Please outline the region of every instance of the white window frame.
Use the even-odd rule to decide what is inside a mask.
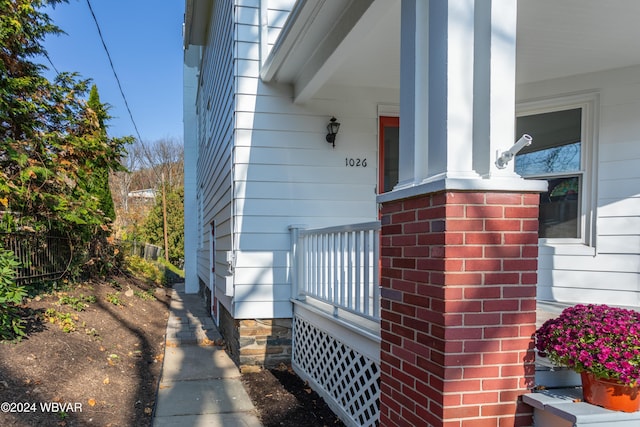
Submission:
[[[579,219],[580,225],[580,238],[540,238],[539,242],[541,246],[552,246],[555,254],[595,254],[596,237],[597,199],[597,169],[599,106],[599,92],[589,92],[550,98],[519,102],[516,106],[516,117],[546,113],[580,108],[582,112],[581,128],[581,168],[579,172],[582,174],[581,202]]]

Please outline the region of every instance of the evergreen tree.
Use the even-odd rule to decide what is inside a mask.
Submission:
[[[166,195],[167,223],[168,247],[169,260],[175,265],[180,267],[184,258],[184,187],[181,186],[176,188],[168,189]],[[148,242],[164,248],[163,215],[162,197],[159,194],[156,198],[156,203],[144,222],[143,229],[143,235],[147,242]]]
[[[107,218],[113,222],[115,219],[115,210],[112,196],[109,185],[109,168],[104,168],[88,171],[92,174],[86,177],[86,186],[87,190],[99,199],[99,207]],[[107,135],[105,123],[109,118],[106,105],[101,103],[97,87],[94,83],[90,91],[87,105],[96,116],[100,128],[105,138]]]
[[[8,218],[19,227],[41,230],[58,229],[72,237],[76,246],[86,248],[99,229],[108,229],[109,220],[100,201],[84,182],[86,178],[92,176],[93,171],[121,170],[120,159],[125,151],[124,147],[133,138],[109,138],[104,130],[105,112],[103,108],[91,108],[85,100],[88,90],[89,81],[80,79],[76,73],[59,73],[51,82],[43,74],[47,67],[38,62],[47,54],[42,44],[45,35],[62,33],[41,10],[45,5],[57,5],[62,0],[0,0],[0,209],[10,213]]]

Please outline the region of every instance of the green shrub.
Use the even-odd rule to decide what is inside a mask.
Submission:
[[[184,272],[163,259],[159,259],[156,261],[149,261],[137,256],[128,256],[125,261],[127,268],[133,275],[144,278],[153,282],[158,285],[166,285],[177,281],[184,277]]]
[[[18,286],[15,280],[16,273],[16,269],[20,264],[12,251],[6,250],[0,246],[0,340],[20,338],[25,335],[23,322],[16,306],[21,303],[26,294],[24,287]]]

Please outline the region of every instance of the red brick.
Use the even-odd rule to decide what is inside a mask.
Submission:
[[[482,311],[482,306],[483,302],[478,300],[454,300],[445,302],[446,306],[446,313],[477,313]]]
[[[535,233],[531,232],[509,233],[504,233],[504,244],[522,244],[537,245],[538,239],[537,228]],[[513,231],[519,231],[518,229]]]
[[[503,298],[515,298],[520,297],[518,298],[529,297],[533,298],[536,296],[537,292],[536,286],[528,285],[521,285],[517,286],[508,286],[504,287],[503,292]]]
[[[463,370],[463,378],[467,379],[478,378],[497,378],[500,374],[500,368],[497,366],[491,366],[487,367],[465,367]]]
[[[462,420],[461,427],[498,427],[497,423],[499,419],[495,418],[478,418],[472,419]]]
[[[479,286],[470,286],[464,288],[464,298],[467,300],[473,300],[500,299],[502,296],[502,287],[498,286],[491,286],[481,285]]]
[[[449,204],[485,204],[485,197],[486,193],[482,192],[475,193],[469,192],[451,192],[446,194],[446,202]]]
[[[525,219],[532,218],[538,218],[538,207],[505,207],[505,218],[521,218]]]
[[[394,347],[392,351],[397,358],[402,361],[402,368],[407,374],[413,374],[407,370],[407,366],[415,365],[416,361],[416,354],[401,347]]]
[[[464,314],[464,324],[467,325],[477,326],[482,325],[499,325],[501,322],[501,315],[498,313],[478,313],[474,314]]]
[[[521,220],[505,219],[485,219],[484,222],[484,231],[521,231]],[[505,239],[505,244],[512,243]]]
[[[521,246],[522,253],[522,257],[525,258],[537,258],[538,256],[538,245],[524,245],[526,246]]]
[[[416,218],[415,211],[404,211],[400,212],[397,212],[391,215],[391,223],[394,224],[400,224],[408,222],[413,222]]]
[[[494,403],[499,401],[499,394],[496,392],[483,392],[479,393],[466,393],[462,395],[462,400],[464,404],[481,404]]]
[[[391,332],[400,336],[413,340],[415,337],[415,331],[409,328],[404,327],[396,324],[392,324],[391,327]]]
[[[492,271],[501,270],[501,260],[490,259],[492,260],[474,259],[469,260],[465,260],[464,265],[464,269],[467,271]]]
[[[504,214],[504,208],[501,206],[489,206],[485,205],[481,206],[468,205],[466,208],[466,218],[503,218]]]
[[[416,263],[415,259],[407,258],[394,258],[392,261],[392,267],[394,268],[407,269],[415,269],[416,265]]]
[[[417,357],[417,366],[424,370],[424,371],[429,373],[429,374],[443,377],[445,372],[445,368],[437,363],[431,360],[421,357]]]
[[[424,331],[428,330],[430,325],[429,322],[427,322],[410,317],[404,317],[403,320],[404,320],[402,324],[404,327],[413,329],[419,331]]]
[[[482,364],[482,354],[478,353],[462,353],[454,354],[450,353],[446,358],[446,364],[449,366],[478,366]]]
[[[396,302],[392,302],[391,310],[397,313],[404,315],[415,317],[416,311],[415,307],[407,305],[403,303]]]
[[[391,289],[403,292],[411,293],[415,293],[416,291],[416,287],[417,287],[415,282],[407,281],[399,279],[394,279],[392,283]]]
[[[445,230],[448,231],[484,231],[484,220],[478,219],[468,220],[470,219],[454,219],[446,221]]]
[[[484,246],[484,258],[516,258],[521,256],[521,245],[500,245],[498,246]]]
[[[518,364],[521,364],[522,362],[519,356],[519,353],[514,351],[510,352],[488,352],[482,355],[483,364],[488,365]]]
[[[488,312],[495,312],[518,311],[520,308],[520,300],[516,299],[506,299],[492,299],[483,301],[483,311]]]
[[[482,416],[492,416],[513,415],[516,408],[516,404],[502,403],[504,404],[488,405],[482,405]]]
[[[410,199],[404,200],[402,206],[402,210],[414,210],[424,208],[430,206],[430,198],[426,197],[417,197]]]
[[[391,343],[391,344],[399,346],[402,345],[402,338],[394,334],[389,331],[381,330],[381,339],[385,342]]]
[[[534,299],[522,299],[520,302],[520,310],[523,311],[531,311],[536,310],[536,300]]]
[[[468,340],[464,342],[464,352],[497,352],[501,351],[501,343],[498,341],[488,341],[483,339],[478,341],[472,340]]]
[[[518,285],[520,282],[520,274],[516,272],[508,273],[485,273],[484,280],[487,285]]]
[[[482,382],[478,379],[465,379],[461,380],[449,381],[444,383],[444,393],[461,392],[476,392],[482,390],[481,386]]]
[[[506,271],[536,271],[538,263],[537,264],[537,259],[517,259],[519,260],[511,259],[505,259],[503,262],[503,269]]]
[[[446,217],[449,218],[464,218],[465,216],[465,205],[447,205],[445,209]]]
[[[421,271],[428,270],[445,271],[444,268],[445,263],[443,259],[434,259],[428,258],[426,259],[418,259],[416,266],[417,270]]]
[[[457,340],[474,339],[478,339],[483,337],[483,332],[482,328],[475,328],[464,327],[460,328],[448,328],[445,332],[445,336],[447,340]]]
[[[445,237],[444,244],[449,245],[460,245],[465,244],[465,233],[461,233],[447,232],[446,234],[445,232]]]
[[[417,213],[417,220],[435,220],[444,218],[446,215],[446,208],[443,206],[437,206],[418,210]]]
[[[402,226],[400,225],[385,225],[381,227],[381,233],[383,236],[388,235],[400,235],[402,232]]]
[[[415,235],[393,235],[391,241],[391,245],[394,246],[398,247],[411,246],[415,246],[417,241],[417,239]]]
[[[503,242],[503,236],[501,233],[489,232],[466,232],[465,235],[465,244],[492,244],[501,245]]]
[[[418,286],[424,284],[429,283],[429,276],[427,272],[424,271],[418,266],[426,264],[424,260],[416,262],[417,269],[413,270],[414,269],[409,269],[403,270],[402,278],[403,280],[416,282]]]
[[[530,338],[515,338],[513,339],[506,339],[502,340],[500,344],[501,348],[501,351],[506,351],[521,350],[529,348],[529,346],[533,344],[533,340]]]
[[[525,376],[525,370],[523,365],[505,365],[507,366],[502,366],[500,369],[500,375],[503,377],[521,377]]]
[[[450,407],[445,407],[443,411],[443,419],[460,418],[465,418],[478,417],[480,414],[480,407],[475,405],[471,406],[467,405],[468,406]]]
[[[403,233],[410,234],[414,233],[418,234],[430,232],[430,223],[426,221],[421,221],[419,222],[415,222],[407,223],[403,225]]]
[[[482,283],[482,275],[478,273],[465,273],[467,272],[460,273],[456,273],[448,272],[445,277],[445,283],[448,285],[478,285]]]
[[[499,378],[495,379],[484,379],[482,382],[482,390],[492,390],[496,391],[505,390],[515,389],[519,388],[518,384],[519,382],[517,378]]]
[[[516,313],[502,313],[502,324],[508,325],[535,324],[536,318],[536,311],[526,312],[520,312],[520,311]]]
[[[422,246],[439,245],[445,245],[445,232],[436,232],[438,233],[421,234],[417,236],[417,241],[418,245]],[[429,248],[423,248],[426,250]]]
[[[484,328],[484,338],[487,339],[506,338],[510,338],[519,337],[519,330],[518,326],[501,326],[497,327],[488,327]]]
[[[483,257],[483,246],[474,246],[466,245],[464,246],[449,246],[445,247],[445,251],[446,257],[451,258],[479,258]]]
[[[522,204],[522,195],[517,193],[487,193],[485,197],[487,204],[512,205],[518,205]]]

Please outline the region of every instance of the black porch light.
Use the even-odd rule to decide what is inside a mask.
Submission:
[[[327,142],[332,144],[335,149],[335,139],[337,134],[340,127],[340,124],[335,117],[331,117],[329,125],[328,123],[327,128],[328,133],[326,136],[326,140]]]

